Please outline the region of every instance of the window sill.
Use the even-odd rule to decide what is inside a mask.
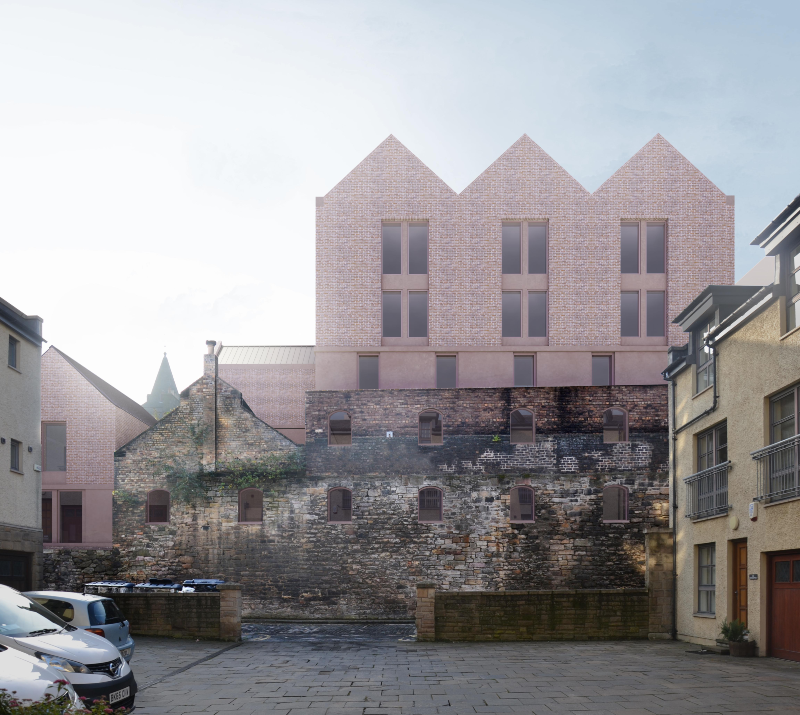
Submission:
[[[236,523],[243,525],[260,525],[264,523],[263,520],[261,521],[239,521]]]
[[[9,364],[8,367],[13,370],[19,373],[20,374],[22,374],[21,370]]]
[[[13,469],[10,469],[10,472],[20,475],[24,476],[24,472],[16,469],[11,468]]]
[[[530,524],[534,524],[536,520],[510,520],[510,522],[508,523],[515,524],[523,524],[521,525]]]
[[[800,326],[797,326],[797,327],[786,333],[782,335],[779,339],[781,341],[795,334],[799,331],[800,331]]]
[[[772,501],[768,503],[764,503],[763,506],[764,508],[768,508],[790,502],[794,502],[800,500],[800,496],[789,497],[789,498]]]
[[[602,523],[605,524],[626,524],[630,523],[630,520],[603,520]]]
[[[718,514],[714,514],[697,518],[690,518],[691,523],[697,523],[720,518],[727,517],[732,507],[729,505],[727,510]]]
[[[692,615],[697,618],[701,618],[716,619],[716,614],[695,612]]]
[[[329,525],[352,525],[354,521],[350,520],[352,521],[327,521],[326,523]]]
[[[715,387],[714,386],[713,384],[705,388],[701,391],[696,393],[692,396],[692,400],[704,394]]]
[[[146,522],[145,524],[148,526],[169,526],[170,522]]]

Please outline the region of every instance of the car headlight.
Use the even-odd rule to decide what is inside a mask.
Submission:
[[[41,652],[36,652],[35,655],[49,666],[55,669],[63,672],[89,674],[91,673],[90,669],[82,663],[65,658]]]

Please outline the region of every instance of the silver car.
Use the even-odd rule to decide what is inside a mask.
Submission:
[[[130,663],[133,656],[135,645],[130,635],[130,625],[111,598],[95,595],[56,591],[29,591],[24,594],[73,626],[106,638],[118,649],[125,660]]]

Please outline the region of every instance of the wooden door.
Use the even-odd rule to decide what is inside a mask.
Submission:
[[[742,541],[733,543],[734,551],[733,575],[734,579],[733,602],[733,608],[732,619],[740,620],[747,626],[748,579],[747,556],[747,541]]]
[[[770,558],[770,570],[769,655],[776,657],[800,661],[800,553],[784,555],[775,555]]]

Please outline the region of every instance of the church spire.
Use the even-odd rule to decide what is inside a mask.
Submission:
[[[151,392],[143,406],[147,411],[157,419],[160,419],[179,405],[180,401],[178,390],[167,358],[167,353],[165,352]]]

